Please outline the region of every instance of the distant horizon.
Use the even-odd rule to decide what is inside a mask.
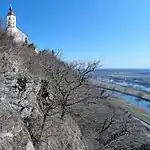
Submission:
[[[150,72],[150,68],[107,68],[101,67],[96,70],[118,70],[116,69],[121,70],[149,70]]]
[[[99,68],[110,69],[150,69],[150,68],[109,68],[101,67]]]

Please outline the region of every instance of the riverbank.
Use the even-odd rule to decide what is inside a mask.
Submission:
[[[143,91],[138,90],[130,87],[126,87],[121,85],[111,83],[99,81],[97,80],[92,80],[93,83],[106,90],[109,90],[122,93],[128,95],[134,96],[145,100],[150,102],[150,93]]]
[[[77,123],[79,126],[83,136],[85,139],[87,143],[90,150],[99,150],[101,146],[102,148],[103,146],[103,142],[112,135],[117,132],[118,132],[118,128],[119,129],[126,124],[131,134],[123,136],[122,140],[117,141],[113,142],[111,146],[112,150],[115,145],[124,145],[124,147],[128,147],[125,149],[131,150],[133,145],[137,146],[148,141],[149,141],[150,130],[147,126],[147,122],[149,121],[149,116],[146,121],[146,119],[146,117],[141,119],[145,121],[141,123],[141,120],[136,118],[143,114],[139,113],[139,115],[136,114],[138,114],[138,110],[135,109],[135,113],[133,110],[134,113],[130,113],[129,109],[127,110],[128,106],[124,101],[118,98],[114,97],[110,97],[110,99],[99,100],[94,103],[90,103],[86,104],[85,103],[81,103],[71,108],[70,113],[73,118]],[[97,134],[97,129],[101,129],[103,126],[106,120],[110,121],[109,120],[112,116],[113,118],[113,122],[107,130],[102,134],[100,136],[101,141],[96,140],[100,137]],[[114,111],[115,109],[115,115],[113,115]],[[134,115],[129,115],[132,114]]]
[[[111,104],[121,108],[124,110],[129,112],[133,114],[132,115],[139,119],[140,120],[148,124],[149,126],[150,124],[150,115],[144,111],[144,110],[131,105],[132,104],[128,103],[121,99],[117,97],[113,96],[114,97],[109,98],[109,100]]]

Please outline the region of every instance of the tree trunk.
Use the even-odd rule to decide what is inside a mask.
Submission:
[[[66,110],[65,106],[61,106],[62,111],[60,119],[63,120]]]

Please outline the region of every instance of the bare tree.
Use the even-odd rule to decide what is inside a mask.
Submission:
[[[88,75],[94,71],[99,65],[99,61],[93,61],[95,62],[83,63],[76,63],[68,64],[65,66],[59,64],[55,64],[48,66],[46,66],[42,64],[40,64],[48,73],[50,77],[49,79],[50,81],[51,88],[54,94],[53,96],[54,96],[58,103],[58,104],[61,108],[61,118],[62,120],[64,116],[67,109],[67,107],[83,102],[89,99],[95,98],[97,96],[92,96],[91,90],[89,85],[88,82]]]
[[[116,132],[112,133],[113,134],[109,136],[111,137],[107,138],[109,139],[104,142],[104,147],[101,149],[104,150],[110,146],[110,145],[114,143],[118,140],[119,140],[119,138],[125,135],[130,133],[130,131],[129,131],[126,123],[124,123],[120,130]]]
[[[70,107],[76,104],[77,104],[91,100],[94,98],[99,98],[105,95],[103,90],[100,95],[94,95],[92,92],[92,87],[88,80],[88,76],[98,67],[100,62],[98,61],[91,62],[87,63],[80,63],[76,62],[71,64],[63,63],[56,57],[57,53],[55,56],[46,51],[43,52],[40,52],[38,56],[37,57],[37,63],[39,63],[39,67],[36,63],[37,67],[35,68],[40,68],[43,70],[41,75],[46,77],[45,78],[45,79],[41,81],[41,87],[39,93],[38,91],[37,99],[39,106],[40,109],[43,114],[42,121],[38,136],[33,136],[33,133],[32,136],[37,146],[43,138],[42,137],[43,131],[46,125],[46,121],[49,116],[54,114],[51,114],[52,110],[56,109],[61,110],[61,114],[60,118],[63,119],[68,107]],[[34,65],[36,64],[32,64],[30,65]]]

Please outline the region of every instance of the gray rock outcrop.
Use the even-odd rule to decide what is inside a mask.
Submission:
[[[38,108],[38,104],[36,100],[37,94],[40,89],[41,84],[40,79],[28,73],[27,70],[23,70],[21,67],[21,61],[16,57],[12,55],[12,56],[5,52],[5,62],[1,61],[0,64],[1,69],[0,70],[0,84],[1,82],[0,91],[0,150],[35,150],[34,145],[32,138],[28,129],[28,122],[25,122],[26,118],[32,118],[32,124],[36,124],[31,129],[36,135],[39,131],[36,125],[42,120],[42,114]],[[42,140],[40,144],[39,150],[87,150],[86,144],[82,137],[82,135],[78,126],[72,118],[68,114],[63,121],[56,115],[51,117],[50,116],[44,131],[42,135]],[[6,63],[4,67],[2,66]]]

